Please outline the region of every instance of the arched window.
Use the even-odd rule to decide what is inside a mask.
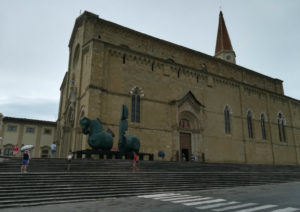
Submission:
[[[190,124],[189,120],[185,119],[181,119],[179,123],[179,127],[183,129],[190,129]]]
[[[134,122],[140,122],[140,96],[136,94],[137,95],[132,95],[132,108],[131,121]]]
[[[253,138],[253,132],[252,119],[252,115],[250,111],[248,111],[247,116],[247,120],[248,130],[248,134],[249,138]]]
[[[80,46],[81,45],[77,44],[74,52],[73,61],[73,67],[74,69],[77,65],[79,60],[80,52]]]
[[[141,98],[143,95],[143,90],[137,87],[133,87],[135,88],[131,89],[130,94],[132,95],[131,100],[131,121],[134,122],[140,122],[140,104]]]
[[[288,141],[286,139],[285,127],[284,123],[285,121],[284,117],[280,112],[278,115],[278,126],[279,136],[279,140],[284,142]]]
[[[262,139],[266,140],[267,139],[266,136],[265,122],[265,118],[264,114],[261,114],[261,125],[262,135]]]
[[[225,126],[225,131],[228,135],[230,132],[230,114],[228,106],[226,106],[224,112]]]

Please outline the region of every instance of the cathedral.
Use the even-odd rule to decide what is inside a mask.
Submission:
[[[92,119],[99,118],[105,130],[109,129],[115,134],[113,146],[113,151],[118,149],[118,135],[122,104],[128,106],[129,114],[127,135],[136,135],[141,141],[140,152],[154,154],[154,160],[158,160],[157,153],[164,150],[166,160],[177,161],[195,159],[200,162],[266,164],[300,164],[300,101],[284,95],[282,81],[259,73],[236,64],[236,56],[231,43],[222,12],[220,12],[215,52],[214,57],[161,39],[153,37],[102,19],[97,15],[86,11],[76,19],[69,43],[69,65],[60,88],[61,93],[57,126],[57,152],[60,157],[65,157],[69,150],[74,151],[89,149],[86,136],[82,132],[79,121],[82,116]]]

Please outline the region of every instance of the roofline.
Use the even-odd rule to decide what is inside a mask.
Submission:
[[[85,17],[89,17],[99,19],[99,16],[96,14],[86,11],[84,11],[81,15],[76,18],[75,22],[71,35],[68,46],[70,47],[70,46],[73,41],[75,37],[75,33],[78,26],[81,25],[81,24]]]
[[[28,123],[37,124],[50,125],[56,126],[57,123],[53,121],[40,120],[34,119],[21,118],[13,117],[8,117],[4,116],[3,121],[6,122],[19,122]]]
[[[209,55],[195,50],[184,46],[167,41],[138,31],[129,28],[110,21],[103,19],[99,18],[99,16],[93,13],[86,11],[80,15],[76,20],[71,37],[69,44],[69,48],[71,42],[75,35],[75,31],[76,27],[80,24],[83,19],[85,15],[91,18],[95,18],[99,21],[113,25],[116,27],[127,30],[142,36],[147,37],[156,41],[165,43],[166,44],[183,50],[184,51],[188,52],[205,57],[207,59],[211,60],[240,69],[241,70],[247,71],[262,76],[266,78],[283,82],[282,80],[268,76],[252,70],[244,67],[221,59],[214,56]],[[93,40],[93,38],[84,43],[83,46],[91,40]],[[108,42],[103,41],[106,43]]]
[[[66,79],[68,74],[68,71],[66,72],[65,73],[63,80],[61,84],[60,89],[61,91],[63,89],[66,83]]]

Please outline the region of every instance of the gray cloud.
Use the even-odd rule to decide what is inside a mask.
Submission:
[[[68,68],[68,44],[75,21],[81,11],[87,10],[97,14],[102,18],[136,30],[210,55],[214,55],[219,11],[221,5],[234,50],[237,56],[237,64],[255,71],[284,81],[285,94],[300,100],[300,85],[297,79],[300,79],[300,64],[299,60],[300,38],[300,1],[294,0],[258,0],[244,1],[228,0],[224,1],[216,0],[191,0],[187,1],[177,0],[151,0],[131,0],[127,1],[119,0],[53,0],[49,1],[31,0],[22,1],[18,0],[0,1],[0,110],[4,115],[30,118],[56,120],[60,92],[59,90],[64,74]]]
[[[58,112],[58,102],[56,101],[45,99],[36,99],[16,98],[12,98],[8,99],[0,99],[0,112],[5,116],[23,118],[33,119],[44,120],[56,121]]]

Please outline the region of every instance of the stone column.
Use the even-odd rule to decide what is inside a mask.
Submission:
[[[20,149],[22,145],[23,139],[24,128],[24,124],[20,124],[20,127],[18,135],[17,145],[19,148],[19,153],[18,151],[17,156],[21,156]]]
[[[291,129],[293,137],[293,142],[294,146],[293,144],[295,150],[295,154],[296,158],[295,159],[295,163],[298,164],[300,163],[299,159],[298,150],[297,152],[298,145],[296,140],[297,140],[294,129],[295,124],[293,119],[294,119],[292,112],[291,106],[291,102],[289,99],[288,103],[289,109],[289,113],[291,121]]]
[[[34,153],[34,157],[40,157],[40,147],[41,135],[42,127],[40,126],[38,126],[37,130],[37,134],[35,144]]]
[[[245,113],[244,115],[244,113],[242,101],[243,101],[242,96],[242,89],[241,91],[242,87],[240,85],[239,88],[239,98],[241,115],[241,122],[242,132],[243,140],[244,156],[244,162],[247,163],[248,163],[247,154],[247,148],[246,144],[247,145],[245,137],[245,133],[244,118]]]
[[[276,164],[276,160],[274,150],[274,141],[272,135],[272,130],[271,115],[269,109],[270,108],[269,103],[270,105],[269,100],[270,96],[268,95],[266,95],[267,109],[266,114],[267,112],[268,125],[269,131],[268,129],[270,143],[271,147],[273,162],[273,164]]]

